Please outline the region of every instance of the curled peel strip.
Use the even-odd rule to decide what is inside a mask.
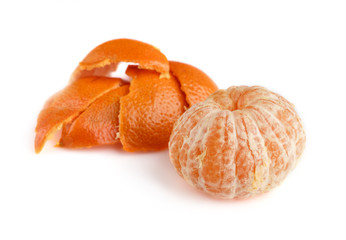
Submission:
[[[161,53],[159,49],[149,44],[135,40],[127,39],[115,39],[101,44],[95,48],[81,61],[71,77],[71,82],[82,76],[98,75],[105,76],[116,70],[119,63],[122,62],[129,62],[138,64],[141,69],[155,70],[163,76],[168,76],[169,72],[169,64],[165,55]]]

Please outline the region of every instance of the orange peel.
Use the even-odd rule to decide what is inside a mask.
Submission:
[[[120,143],[120,140],[118,136],[119,132],[119,124],[120,98],[129,93],[129,85],[125,85],[112,90],[97,99],[83,112],[72,122],[63,126],[59,147],[78,148],[90,147],[100,145],[106,145]]]
[[[71,77],[71,82],[81,77],[97,75],[95,76],[108,76],[109,73],[116,70],[119,63],[122,62],[129,62],[138,64],[140,69],[145,69],[154,70],[160,73],[164,77],[169,75],[169,64],[165,55],[161,53],[159,49],[149,44],[140,41],[129,39],[115,39],[101,44],[88,53],[88,55],[81,61]]]
[[[173,125],[176,119],[184,112],[186,104],[184,96],[176,79],[172,75],[168,78],[159,78],[159,74],[153,71],[147,70],[141,70],[134,66],[129,66],[126,72],[132,79],[130,87],[130,93],[121,99],[120,122],[120,137],[124,150],[129,151],[139,151],[158,150],[166,148]]]
[[[209,76],[197,68],[191,65],[184,63],[173,61],[169,61],[170,70],[172,74],[179,80],[181,86],[181,90],[185,93],[187,103],[191,106],[206,99],[210,94],[214,92],[218,89],[216,85]]]
[[[87,78],[81,78],[68,85],[68,86],[61,91],[57,93],[48,100],[39,114],[36,127],[35,148],[36,153],[39,153],[42,149],[48,137],[61,127],[65,123],[70,122],[87,108],[99,97],[107,92],[120,86],[122,79],[99,77],[89,77]]]
[[[58,145],[62,147],[75,148],[89,147],[101,145],[121,143],[125,151],[153,151],[167,148],[170,134],[175,120],[189,107],[198,102],[203,100],[211,93],[217,90],[215,83],[202,71],[190,65],[178,62],[168,61],[165,55],[152,45],[135,40],[127,39],[116,39],[104,43],[93,49],[79,64],[70,79],[70,84],[63,90],[55,95],[47,102],[39,115],[36,128],[35,151],[40,152],[49,136],[62,127],[61,138]],[[116,70],[119,62],[125,62],[137,64],[128,66],[126,73],[133,78],[128,85],[122,79],[110,77],[111,73]]]

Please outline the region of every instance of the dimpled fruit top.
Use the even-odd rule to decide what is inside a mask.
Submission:
[[[226,90],[219,90],[208,97],[206,101],[196,104],[186,111],[176,122],[170,138],[169,147],[170,158],[179,175],[185,179],[188,183],[200,190],[219,198],[247,198],[268,191],[282,182],[290,170],[294,168],[304,149],[306,138],[301,121],[295,110],[293,105],[281,96],[262,87],[254,87],[241,86],[237,87],[231,87]]]

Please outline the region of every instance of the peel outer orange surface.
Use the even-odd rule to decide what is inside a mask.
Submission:
[[[195,67],[188,64],[183,63],[174,61],[169,61],[170,70],[173,75],[178,78],[181,85],[181,89],[186,95],[186,100],[190,107],[191,106],[206,99],[207,97],[218,89],[216,85],[209,76],[200,70]]]
[[[175,123],[169,142],[169,153],[171,161],[178,173],[182,177],[192,186],[215,197],[228,199],[237,198],[247,198],[268,191],[281,183],[287,175],[295,166],[304,149],[306,138],[302,123],[292,104],[279,95],[264,88],[256,86],[252,87],[240,86],[217,91],[211,95],[203,102],[196,104],[186,111]]]
[[[61,138],[59,144],[60,147],[78,148],[89,147],[93,146],[115,144],[120,143],[120,139],[117,135],[119,131],[119,125],[120,99],[122,97],[129,93],[129,85],[125,85],[114,89],[105,94],[96,100],[82,113],[72,122],[64,125],[62,131]]]
[[[35,149],[36,153],[39,153],[50,136],[56,132],[64,123],[68,123],[72,121],[95,101],[99,97],[111,90],[120,86],[121,80],[116,78],[94,77],[88,77],[86,78],[81,78],[68,85],[66,88],[52,96],[45,104],[38,117],[36,126]]]
[[[185,110],[186,104],[184,96],[180,89],[178,81],[172,76],[160,79],[159,74],[153,71],[139,69],[135,66],[129,66],[127,73],[132,78],[130,89],[130,93],[122,98],[120,103],[121,107],[119,118],[120,124],[120,139],[125,151],[138,151],[159,150],[167,148],[170,135],[174,123]]]

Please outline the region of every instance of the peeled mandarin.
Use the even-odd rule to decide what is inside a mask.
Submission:
[[[192,186],[215,197],[228,199],[237,198],[246,198],[257,195],[270,190],[281,183],[295,166],[304,149],[306,139],[301,120],[295,110],[293,105],[281,96],[262,87],[254,86],[255,87],[240,86],[217,91],[211,95],[203,102],[196,104],[186,111],[175,123],[169,142],[169,152],[171,161],[178,173],[182,177]]]

